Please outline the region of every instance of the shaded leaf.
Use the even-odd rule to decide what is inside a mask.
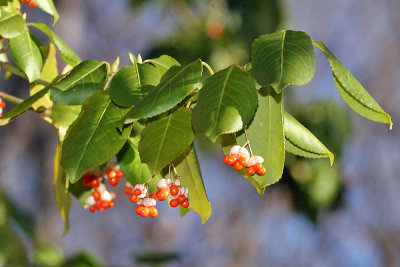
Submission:
[[[190,204],[189,209],[197,213],[201,216],[202,221],[203,225],[208,219],[211,215],[211,206],[206,193],[204,186],[200,169],[195,149],[192,145],[192,148],[179,159],[176,167],[177,171],[180,176],[181,185],[188,188],[189,192],[189,202]]]
[[[329,50],[321,41],[313,41],[314,45],[318,47],[326,55],[333,73],[333,78],[340,95],[350,108],[360,115],[370,120],[389,124],[390,130],[392,127],[392,123],[390,115],[385,112],[374,99],[348,70],[344,66]]]
[[[285,87],[289,85],[302,85],[311,81],[315,70],[315,64],[314,49],[310,38],[305,32],[299,31],[283,30],[270,34],[266,34],[261,36],[253,42],[252,49],[252,70],[254,75],[259,83],[264,86],[271,85],[277,93],[282,92]]]
[[[196,86],[200,81],[202,74],[202,68],[201,61],[198,60],[188,65],[179,67],[175,66],[168,70],[162,78],[159,84],[144,97],[124,118],[125,123],[133,122],[139,119],[152,117],[158,115],[171,109],[181,102]]]
[[[64,105],[57,103],[53,106],[50,116],[52,120],[53,125],[58,129],[59,134],[59,138],[61,142],[63,141],[68,128],[78,116],[81,110],[82,106],[78,105],[77,106],[69,105]]]
[[[282,175],[284,166],[285,156],[283,120],[283,100],[282,94],[277,94],[271,86],[261,88],[258,92],[259,105],[253,120],[249,126],[247,132],[254,155],[258,155],[264,158],[265,161],[263,165],[265,166],[267,170],[266,174],[260,176],[256,172],[252,177],[263,187],[273,184],[279,181]],[[239,144],[243,144],[247,141],[243,133],[238,139]]]
[[[81,105],[90,96],[95,92],[104,88],[109,70],[108,62],[100,62],[93,60],[88,60],[80,63],[76,66],[62,79],[53,86],[50,91],[51,99],[56,102],[67,105]]]
[[[115,104],[122,106],[130,106],[135,105],[140,102],[145,95],[147,95],[149,87],[144,87],[142,86],[149,85],[155,86],[160,82],[161,76],[157,70],[153,66],[146,64],[137,64],[136,64],[123,67],[116,73],[112,80],[110,84],[110,92],[111,98]]]
[[[82,111],[67,131],[62,147],[62,152],[61,163],[66,172],[69,179],[72,183],[78,181],[85,172],[104,163],[114,156],[122,147],[128,138],[131,128],[125,128],[121,133],[116,127],[116,122],[120,120],[126,113],[127,109],[122,109],[112,103],[107,91],[99,91],[89,98],[82,107]]]
[[[4,11],[0,11],[0,35],[4,38],[12,38],[16,37],[22,33],[25,29],[25,22],[21,15],[17,13],[9,13]]]
[[[56,23],[59,17],[59,15],[54,5],[53,0],[35,0],[39,8],[40,8],[47,13],[53,16],[53,25]]]
[[[157,58],[144,60],[144,63],[150,63],[155,66],[155,67],[161,75],[164,75],[171,67],[176,66],[180,66],[179,62],[175,59],[167,55],[163,55]]]
[[[141,134],[141,138],[139,144],[138,149],[143,163],[146,163],[153,174],[157,174],[166,166],[170,163],[186,150],[188,146],[192,143],[194,136],[190,121],[191,115],[191,111],[185,108],[181,108],[168,115],[150,123],[145,127]]]
[[[211,141],[215,142],[219,135],[238,131],[248,124],[256,109],[257,105],[257,94],[253,81],[247,73],[235,66],[231,66],[214,74],[205,81],[203,87],[200,91],[197,103],[193,111],[192,122],[196,133],[206,135]]]
[[[57,35],[45,24],[43,23],[29,23],[28,26],[31,26],[36,28],[45,33],[54,44],[60,52],[62,57],[66,63],[72,66],[75,66],[78,62],[82,61],[80,59],[72,49]]]
[[[293,117],[289,113],[285,112],[284,115],[284,120],[285,144],[285,149],[289,152],[299,156],[310,158],[329,158],[331,166],[333,164],[334,158],[333,153],[328,150],[320,140],[316,137],[306,128]]]
[[[8,224],[0,225],[0,259],[3,266],[28,266],[28,259],[26,251],[22,242],[19,237],[12,229]]]

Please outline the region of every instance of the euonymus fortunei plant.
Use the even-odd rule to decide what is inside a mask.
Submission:
[[[56,201],[68,228],[68,212],[72,201],[70,195],[74,195],[92,212],[113,207],[114,194],[105,187],[106,179],[111,186],[117,186],[120,178],[126,177],[127,183],[124,192],[129,195],[129,201],[140,203],[135,211],[142,216],[157,216],[156,201],[168,200],[171,207],[189,208],[200,214],[204,223],[211,214],[211,208],[204,187],[193,141],[196,135],[204,135],[212,142],[219,142],[227,155],[223,161],[232,166],[253,184],[261,195],[267,186],[276,183],[282,176],[286,151],[296,155],[311,158],[328,158],[333,165],[334,155],[314,135],[284,110],[284,95],[286,86],[307,84],[313,77],[315,69],[314,46],[322,51],[328,60],[337,89],[348,106],[360,115],[370,120],[392,125],[391,118],[355,78],[322,42],[312,40],[305,32],[288,30],[263,35],[254,41],[251,50],[251,62],[243,66],[232,65],[215,73],[208,64],[198,59],[187,65],[182,65],[176,60],[166,55],[156,58],[143,60],[130,54],[131,65],[120,67],[118,58],[111,64],[94,60],[82,60],[44,23],[25,23],[26,14],[21,14],[19,0],[0,0],[0,34],[3,39],[0,49],[1,66],[7,76],[16,75],[27,79],[31,96],[24,100],[0,91],[0,112],[5,106],[5,102],[17,104],[0,118],[0,125],[5,125],[27,110],[33,110],[57,129],[59,136],[59,145],[55,154],[54,181]],[[27,1],[31,7],[37,6],[53,16],[56,23],[58,16],[52,0]],[[57,69],[56,48],[67,65],[60,74]],[[34,28],[46,34],[49,40],[40,40],[29,31]]]

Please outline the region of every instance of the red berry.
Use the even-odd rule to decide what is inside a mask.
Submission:
[[[102,200],[100,201],[101,205],[102,208],[107,209],[110,207],[110,202],[105,200]]]
[[[177,199],[179,203],[183,203],[186,199],[187,198],[183,195],[179,195],[178,199]]]
[[[140,199],[139,198],[138,196],[134,194],[130,194],[129,199],[131,202],[136,202]]]
[[[159,201],[163,201],[167,199],[169,196],[169,194],[168,189],[161,189],[157,191],[156,196]]]
[[[158,215],[158,211],[156,207],[149,207],[149,215],[152,217],[157,217]]]
[[[100,183],[98,179],[96,178],[91,181],[91,186],[95,188],[99,187]]]
[[[133,192],[134,194],[138,196],[142,194],[142,191],[139,189],[135,189]]]
[[[247,167],[248,163],[248,159],[245,157],[241,156],[240,158],[239,156],[238,162],[239,164],[245,167]]]
[[[252,166],[254,167],[256,171],[258,171],[263,167],[261,163],[257,163],[254,165]]]
[[[169,203],[171,207],[176,207],[180,204],[179,203],[178,199],[172,199]]]
[[[107,174],[107,176],[109,179],[117,177],[116,171],[112,170],[110,170]]]
[[[247,169],[247,173],[252,176],[253,175],[254,175],[256,171],[254,167],[252,166]]]
[[[175,185],[171,185],[169,189],[172,196],[173,194],[174,196],[178,194],[179,192],[179,188]]]
[[[149,211],[150,213],[149,207],[146,207],[142,205],[138,205],[136,209],[136,213],[141,216],[143,217],[147,217],[149,215]]]
[[[111,201],[109,203],[109,208],[113,208],[114,207],[114,203],[115,202]]]
[[[154,193],[150,193],[149,196],[150,198],[157,199],[156,196],[156,194]]]
[[[266,169],[263,165],[259,170],[256,171],[258,175],[264,175],[266,173]]]
[[[96,209],[99,211],[103,211],[104,209],[104,208],[100,206],[100,207]]]
[[[109,178],[109,184],[114,187],[115,186],[117,186],[119,182],[118,178],[116,177],[112,177],[114,178]]]
[[[3,101],[0,101],[0,108],[3,108],[4,109],[6,105],[7,104]]]
[[[92,213],[96,211],[96,207],[97,206],[93,205],[91,207],[90,205],[89,211]]]
[[[123,192],[125,193],[123,194],[132,194],[133,192],[132,193],[132,188],[130,187],[125,187]]]
[[[188,200],[186,200],[183,202],[179,204],[184,208],[188,208],[189,207],[189,203]]]
[[[234,155],[226,155],[224,158],[224,162],[229,165],[232,165],[237,161],[238,157]]]
[[[136,212],[139,216],[141,212],[141,210],[145,207],[142,205],[138,205],[136,208]]]
[[[21,0],[21,3],[24,3],[28,0]]]
[[[94,200],[99,201],[101,198],[101,194],[99,190],[95,189],[92,193],[92,195],[94,199]]]
[[[116,176],[119,178],[125,177],[124,176],[124,175],[122,171],[121,170],[117,170],[116,172]]]
[[[31,7],[36,7],[37,6],[36,2],[35,2],[32,0],[28,0],[28,5]]]
[[[234,169],[238,171],[240,171],[243,167],[244,166],[240,164],[239,161],[236,161],[234,164]]]
[[[97,201],[95,205],[97,210],[101,211],[103,208],[102,209],[100,201]]]

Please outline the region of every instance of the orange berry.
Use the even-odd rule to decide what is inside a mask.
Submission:
[[[113,186],[114,187],[118,185],[119,181],[117,177],[112,177],[114,178],[109,178],[109,182],[110,186]]]
[[[158,211],[156,207],[152,206],[153,207],[149,207],[149,215],[152,217],[157,217],[158,215]]]
[[[256,171],[258,175],[264,175],[266,173],[266,169],[263,165],[259,170]]]
[[[252,166],[247,169],[247,173],[252,176],[253,175],[254,175],[256,171],[254,167],[255,166]]]
[[[116,175],[119,179],[120,178],[124,177],[124,175],[122,171],[121,170],[117,170],[119,171],[116,171]]]
[[[36,2],[35,2],[32,0],[28,0],[28,5],[31,7],[36,7],[37,6]]]
[[[187,198],[183,195],[179,195],[178,199],[177,199],[179,203],[183,203],[186,199]]]
[[[259,163],[257,163],[254,165],[253,166],[255,169],[257,171],[261,169],[263,167],[261,163],[257,162]]]
[[[103,208],[102,209],[100,201],[97,201],[95,205],[97,210],[101,211]]]
[[[117,177],[116,171],[112,170],[110,170],[107,174],[107,176],[110,180],[110,178],[114,178]]]
[[[238,157],[234,155],[226,155],[224,158],[224,162],[229,165],[232,165],[237,161]]]
[[[149,207],[143,206],[144,205],[139,205],[138,207],[140,206],[139,211],[138,208],[136,210],[137,214],[143,217],[147,217],[148,216],[150,211]]]
[[[239,157],[238,161],[240,164],[241,165],[245,167],[247,167],[248,163],[248,159],[246,157],[240,156],[242,157]]]
[[[21,0],[21,3],[24,3],[28,0]]]
[[[154,193],[150,193],[149,196],[150,198],[157,199],[156,196],[156,194]]]
[[[109,208],[113,208],[114,206],[114,202],[113,201],[109,201]]]
[[[176,207],[180,204],[179,203],[178,199],[172,199],[169,203],[171,207]]]
[[[96,208],[96,207],[97,206],[94,205],[90,206],[89,210],[91,213],[95,212]]]
[[[136,212],[139,216],[141,214],[142,210],[144,207],[143,205],[138,205],[136,208]]]
[[[105,200],[101,200],[100,203],[102,208],[107,209],[110,207],[110,202]]]
[[[125,193],[123,194],[132,194],[133,192],[132,193],[132,188],[130,187],[125,187],[123,192]]]
[[[92,193],[92,195],[95,201],[99,201],[101,198],[101,194],[99,190],[95,189]]]
[[[96,178],[91,181],[91,186],[95,188],[99,187],[100,183],[98,179]]]
[[[239,161],[236,161],[234,164],[234,169],[238,171],[240,171],[243,167],[244,166],[240,164]]]
[[[169,196],[169,194],[168,189],[161,189],[157,191],[156,196],[159,201],[163,201],[167,199]]]
[[[4,109],[6,105],[7,104],[3,101],[0,101],[0,108]]]
[[[138,196],[142,194],[142,191],[140,189],[136,189],[133,191],[133,195],[134,194]]]
[[[187,199],[183,202],[179,204],[184,208],[188,208],[189,207],[189,203]]]
[[[139,196],[138,196],[134,194],[130,194],[129,199],[131,202],[137,202],[139,200]]]
[[[175,185],[171,185],[169,189],[172,196],[173,194],[174,196],[178,194],[179,192],[179,188]]]

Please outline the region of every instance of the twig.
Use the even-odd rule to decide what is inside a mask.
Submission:
[[[246,131],[247,127],[246,125],[244,128],[244,130],[246,141],[245,145],[243,147],[246,145],[248,146],[250,153],[251,156],[253,156],[253,153],[251,148],[250,141],[248,137],[247,130]]]
[[[201,64],[206,67],[210,74],[210,75],[214,75],[214,72],[210,66],[210,65],[203,61],[201,61]]]
[[[1,91],[0,92],[0,98],[4,99],[5,100],[14,104],[19,104],[23,102],[24,100],[20,98],[14,96]]]

